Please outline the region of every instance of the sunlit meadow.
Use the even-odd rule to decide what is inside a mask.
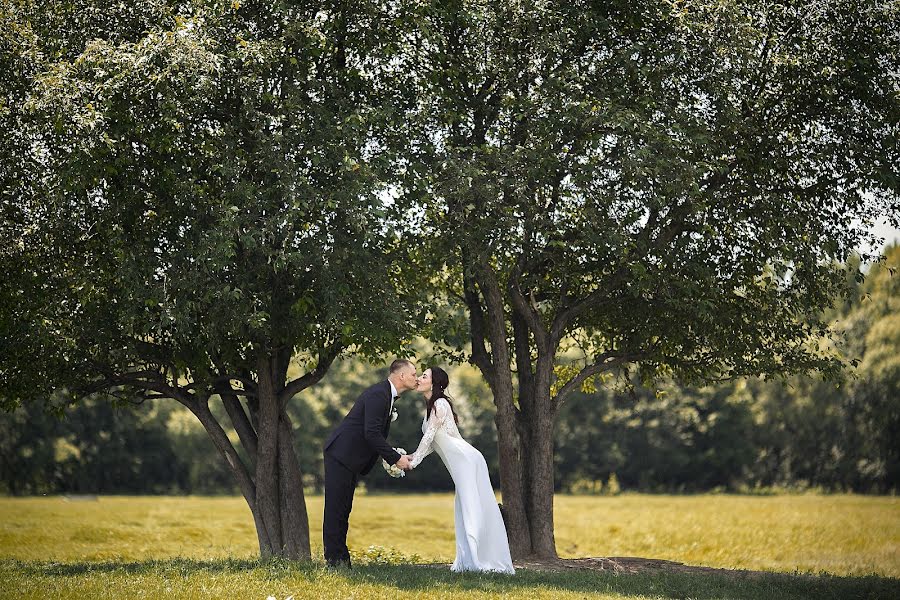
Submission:
[[[900,498],[845,495],[703,496],[624,495],[615,497],[559,496],[556,500],[556,541],[561,557],[630,556],[665,559],[695,565],[792,573],[761,577],[698,576],[681,574],[620,576],[606,572],[536,573],[521,568],[515,577],[450,574],[445,565],[453,559],[453,497],[449,494],[360,496],[355,500],[349,542],[358,566],[351,573],[329,572],[320,565],[322,496],[308,497],[314,564],[259,563],[251,515],[240,497],[102,497],[93,502],[59,498],[0,498],[0,579],[5,581],[0,597],[66,598],[273,597],[442,598],[460,595],[476,598],[523,595],[533,598],[581,598],[587,593],[608,598],[831,597],[891,598],[900,587]],[[403,563],[445,563],[434,566],[409,566]]]
[[[557,496],[555,510],[557,547],[562,557],[605,556],[635,556],[672,560],[697,565],[760,570],[826,572],[838,575],[875,573],[900,578],[900,498],[845,495],[783,495],[762,497],[719,495],[681,496],[624,495],[615,497]],[[102,497],[96,502],[70,501],[57,497],[0,500],[0,557],[24,560],[91,561],[116,559],[137,560],[189,557],[193,559],[252,558],[258,553],[252,519],[243,499],[230,497],[142,497]],[[355,500],[348,545],[359,553],[374,545],[421,557],[423,562],[451,562],[454,553],[453,498],[451,494],[361,496]],[[320,556],[322,496],[308,498],[313,555]]]

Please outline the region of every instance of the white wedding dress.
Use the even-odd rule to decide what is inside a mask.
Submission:
[[[481,453],[463,439],[459,433],[449,404],[445,398],[438,398],[435,403],[430,418],[423,419],[423,437],[411,460],[411,467],[415,468],[433,451],[439,455],[451,475],[456,488],[455,509],[456,557],[450,569],[455,572],[468,571],[490,571],[514,574],[506,531],[490,480],[486,463]]]

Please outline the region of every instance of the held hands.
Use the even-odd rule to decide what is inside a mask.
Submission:
[[[408,471],[412,469],[410,462],[410,455],[401,455],[401,458],[397,461],[396,466],[404,471]]]

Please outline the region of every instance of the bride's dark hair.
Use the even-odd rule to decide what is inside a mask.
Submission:
[[[450,398],[446,393],[446,389],[449,384],[449,378],[447,373],[442,369],[438,367],[430,367],[432,380],[432,384],[431,397],[427,399],[427,414],[426,418],[429,418],[435,403],[438,398],[444,398],[449,404],[455,421],[458,426],[458,417],[453,407],[453,403]]]

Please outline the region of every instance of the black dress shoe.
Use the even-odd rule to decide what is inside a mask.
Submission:
[[[327,561],[327,568],[330,570],[352,569],[349,559],[343,559],[341,560],[335,560]]]

